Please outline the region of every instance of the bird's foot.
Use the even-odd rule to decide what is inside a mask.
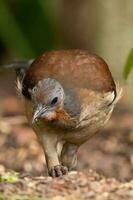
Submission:
[[[65,166],[61,165],[57,165],[53,167],[49,170],[48,174],[49,172],[49,175],[53,177],[53,178],[62,176],[67,174],[68,172],[68,168]]]

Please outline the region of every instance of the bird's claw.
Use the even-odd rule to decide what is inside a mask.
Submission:
[[[68,172],[68,168],[65,166],[61,165],[57,165],[53,167],[49,170],[48,174],[49,172],[49,175],[53,177],[53,178],[62,176],[67,174]]]

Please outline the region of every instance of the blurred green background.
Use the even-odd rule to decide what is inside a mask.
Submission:
[[[128,55],[133,46],[133,0],[82,0],[9,0],[0,0],[0,63],[4,63],[18,59],[26,59],[35,57],[45,51],[54,49],[79,48],[86,49],[99,55],[104,58],[110,67],[114,77],[123,80],[122,75],[124,66]],[[131,73],[128,80],[128,95],[132,102],[133,92],[132,86],[133,84],[133,74]]]

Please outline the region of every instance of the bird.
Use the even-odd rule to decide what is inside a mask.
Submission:
[[[100,56],[90,53],[86,50],[75,49],[77,50],[54,50],[49,52],[45,52],[33,60],[26,62],[18,62],[7,65],[5,65],[5,68],[15,68],[17,72],[17,84],[18,90],[22,97],[25,108],[25,112],[29,123],[37,136],[38,140],[42,147],[45,156],[48,174],[53,177],[58,177],[66,174],[70,171],[76,168],[77,162],[77,154],[79,147],[93,136],[101,132],[108,121],[116,104],[121,96],[122,90],[114,80],[107,64]],[[58,154],[57,148],[59,144],[62,144],[60,154]]]

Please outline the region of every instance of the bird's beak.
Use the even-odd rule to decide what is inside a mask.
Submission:
[[[32,119],[32,124],[34,124],[38,119],[39,118],[44,115],[47,110],[47,108],[45,107],[38,107],[35,112]]]

